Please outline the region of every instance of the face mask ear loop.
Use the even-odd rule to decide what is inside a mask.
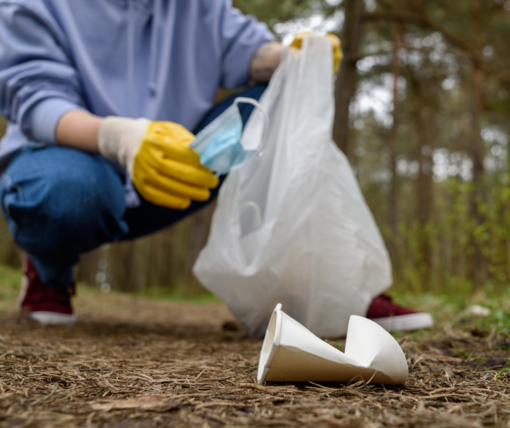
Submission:
[[[241,97],[237,97],[234,101],[233,105],[237,107],[239,103],[246,103],[251,104],[260,110],[263,116],[264,120],[264,127],[262,141],[257,150],[257,154],[259,157],[263,156],[265,147],[266,147],[268,138],[269,122],[269,118],[267,113],[260,103],[255,100],[251,98]]]

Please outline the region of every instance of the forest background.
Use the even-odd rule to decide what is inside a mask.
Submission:
[[[235,6],[267,23],[279,40],[288,41],[292,33],[309,29],[338,33],[345,56],[336,79],[336,108],[333,135],[335,142],[349,157],[369,206],[380,228],[392,260],[395,289],[409,291],[442,291],[463,294],[482,288],[491,293],[506,290],[510,281],[510,158],[508,154],[510,133],[510,0],[461,0],[448,2],[435,0],[234,0]],[[214,205],[168,229],[139,240],[108,245],[84,256],[77,270],[78,279],[107,291],[111,289],[143,293],[162,292],[187,297],[205,293],[191,273],[193,263],[206,241]],[[5,223],[0,219],[0,264],[20,265],[20,253],[9,236]],[[5,121],[0,120],[0,136],[5,128]]]

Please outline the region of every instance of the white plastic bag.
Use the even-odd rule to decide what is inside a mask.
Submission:
[[[345,335],[350,315],[364,315],[372,298],[391,284],[391,268],[388,255],[377,227],[365,202],[348,161],[332,140],[331,133],[334,107],[331,47],[327,39],[318,35],[306,38],[301,51],[289,49],[260,101],[270,119],[267,145],[262,156],[255,156],[232,169],[220,192],[207,245],[201,252],[192,271],[206,288],[223,299],[233,314],[252,336],[263,336],[275,305],[281,301],[285,312],[319,336],[335,337]],[[264,131],[264,121],[261,113],[255,110],[243,132],[243,145],[251,150],[259,145]]]

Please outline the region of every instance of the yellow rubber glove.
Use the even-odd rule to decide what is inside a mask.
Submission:
[[[333,34],[329,33],[325,35],[331,43],[333,51],[333,72],[335,75],[338,71],[343,55],[342,55],[340,39]],[[318,33],[310,32],[304,32],[296,35],[294,39],[290,45],[290,47],[294,47],[301,50],[302,43],[305,38],[309,36]]]
[[[190,205],[192,200],[199,201],[204,201],[210,198],[210,189],[218,185],[219,180],[211,171],[200,164],[200,156],[187,146],[194,140],[194,135],[178,124],[171,122],[152,122],[146,119],[134,119],[114,117],[106,117],[100,128],[98,139],[99,151],[105,157],[111,160],[117,161],[126,168],[138,192],[147,200],[155,204],[176,209],[185,209]]]

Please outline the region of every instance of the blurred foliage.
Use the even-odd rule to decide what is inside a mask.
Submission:
[[[380,228],[392,258],[396,288],[402,291],[444,290],[464,294],[477,289],[496,290],[508,287],[510,283],[510,185],[509,164],[510,116],[510,2],[501,0],[463,0],[456,2],[433,0],[365,0],[363,13],[359,17],[363,35],[360,51],[347,60],[358,62],[357,96],[352,101],[349,123],[351,138],[347,154],[354,166],[364,194]],[[270,25],[320,14],[328,17],[336,8],[330,1],[291,1],[274,2],[259,0],[234,2],[245,12],[254,14]],[[397,153],[391,153],[390,141],[392,130],[397,134]],[[393,187],[396,193],[395,213],[392,218],[390,198]],[[391,97],[397,71],[397,110]],[[353,5],[359,0],[343,0],[337,7],[342,9]],[[394,39],[396,25],[402,29],[401,40]],[[397,167],[394,175],[390,167],[393,155]]]
[[[510,179],[509,168],[510,116],[510,0],[461,0],[454,2],[434,0],[344,0],[340,2],[321,0],[233,0],[244,13],[253,14],[273,28],[276,24],[319,15],[325,17],[362,1],[364,10],[357,18],[364,34],[359,52],[351,52],[344,61],[354,61],[357,66],[356,96],[351,100],[349,123],[338,125],[350,128],[350,142],[346,152],[354,167],[366,199],[380,228],[392,258],[396,289],[402,291],[445,291],[462,296],[480,289],[489,295],[507,290],[510,280]],[[116,288],[139,291],[149,285],[173,288],[180,293],[190,287],[196,295],[202,291],[189,272],[195,257],[206,238],[210,213],[205,213],[153,238],[145,238],[135,244],[124,243],[105,254],[103,249],[86,256],[78,275],[89,283],[100,285],[106,279]],[[109,264],[108,273],[96,268],[106,259]],[[155,265],[147,262],[162,253]],[[395,142],[394,150],[390,149],[390,141]]]
[[[5,266],[1,265],[0,266],[0,314],[5,311],[12,308],[13,304],[16,300],[17,296],[19,292],[19,285],[21,281],[21,275],[20,270]]]
[[[234,0],[233,5],[243,11],[243,13],[253,15],[259,20],[266,23],[271,27],[278,23],[284,22],[298,18],[309,17],[315,14],[328,14],[335,10],[335,7],[325,0],[282,0],[278,1],[270,0]]]
[[[510,47],[506,41],[510,36],[510,3],[496,0],[464,0],[456,2],[401,0],[374,0],[364,16],[365,33],[362,51],[357,62],[359,74],[358,100],[377,96],[383,87],[390,96],[394,85],[392,59],[398,57],[397,111],[393,111],[394,99],[384,100],[386,110],[381,115],[381,108],[354,110],[351,123],[353,138],[352,150],[349,155],[356,168],[366,198],[382,231],[393,261],[395,284],[401,290],[446,290],[459,293],[470,292],[476,288],[495,289],[507,288],[510,281],[510,178],[508,168],[510,92]],[[397,123],[398,146],[396,175],[389,170],[391,153],[388,143],[393,123]],[[396,222],[393,226],[390,221],[389,193],[394,185],[397,190]],[[394,36],[396,24],[402,25],[403,35],[398,47]],[[478,161],[482,170],[477,175],[474,168]],[[423,191],[428,185],[433,191],[429,194]]]

